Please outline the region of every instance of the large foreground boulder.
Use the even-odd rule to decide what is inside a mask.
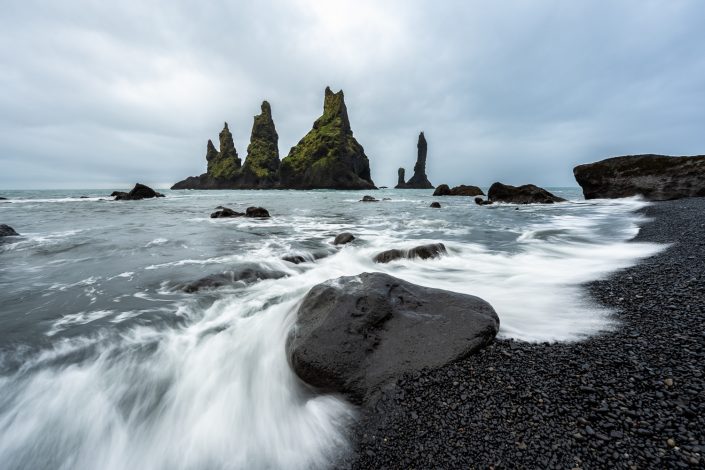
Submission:
[[[437,368],[466,356],[486,346],[494,339],[499,327],[499,320],[492,306],[479,297],[415,285],[382,273],[364,273],[358,276],[342,277],[317,285],[309,291],[299,309],[297,321],[287,341],[287,351],[292,367],[299,377],[309,384],[324,391],[342,393],[355,403],[362,403],[372,399],[380,388],[394,381],[403,374],[427,368]]]
[[[649,200],[668,200],[689,197],[705,197],[705,156],[677,157],[648,154],[616,157],[589,164],[579,165],[573,171],[577,182],[582,188],[585,199],[602,198],[619,198],[640,195]]]
[[[19,236],[19,235],[11,226],[4,224],[0,224],[0,237],[13,236]]]
[[[481,196],[485,194],[479,187],[470,185],[461,185],[451,188],[446,184],[440,184],[436,189],[433,194],[433,196]]]
[[[565,201],[565,199],[556,196],[544,189],[532,184],[523,185],[517,187],[496,182],[488,189],[488,200],[491,202],[498,202],[518,204],[526,204],[541,203],[545,204]]]

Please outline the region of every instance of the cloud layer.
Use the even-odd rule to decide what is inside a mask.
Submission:
[[[353,129],[371,160],[373,178],[378,185],[393,185],[399,165],[413,169],[417,132],[424,130],[429,143],[428,174],[433,183],[488,185],[496,180],[517,184],[529,182],[549,186],[574,185],[571,169],[576,164],[629,153],[704,154],[705,118],[705,5],[699,1],[527,1],[491,2],[267,0],[257,2],[137,1],[10,1],[0,20],[0,188],[115,187],[139,181],[166,185],[205,170],[205,144],[228,120],[240,155],[245,156],[252,120],[264,98],[271,102],[282,156],[304,135],[321,112],[324,86],[344,90]]]

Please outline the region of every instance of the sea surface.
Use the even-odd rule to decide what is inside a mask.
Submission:
[[[479,207],[468,197],[432,198],[432,190],[328,191],[164,191],[166,198],[138,201],[112,201],[107,190],[39,191],[0,191],[0,222],[13,226],[22,236],[0,241],[0,467],[4,469],[130,469],[323,468],[348,446],[346,435],[356,410],[338,396],[312,394],[289,369],[284,346],[300,300],[312,286],[331,278],[379,270],[415,283],[479,296],[493,304],[501,320],[500,336],[525,341],[574,341],[617,327],[616,317],[587,298],[582,284],[604,277],[664,248],[660,245],[627,242],[636,235],[643,217],[634,211],[648,204],[638,199],[584,201],[576,188],[549,188],[570,202],[551,205],[496,205]],[[182,287],[206,276],[245,269],[274,273],[281,277],[188,293]],[[436,260],[404,260],[382,265],[371,262],[379,251],[441,241],[449,253]],[[268,208],[271,219],[209,219],[219,204],[241,211],[252,205]],[[357,238],[353,244],[338,248],[330,244],[336,234],[351,231]],[[288,255],[302,255],[307,261],[297,265],[280,259]],[[375,203],[358,202],[366,193],[385,200]],[[428,207],[433,200],[441,201],[441,210]]]

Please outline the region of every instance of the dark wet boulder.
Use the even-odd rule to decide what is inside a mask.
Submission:
[[[432,208],[441,208],[441,204],[439,202],[435,202],[435,201],[430,204],[431,209]]]
[[[687,197],[705,197],[705,155],[676,157],[649,154],[615,157],[593,163],[576,166],[573,171],[577,182],[582,188],[585,199],[604,198],[619,198],[639,195],[649,200],[669,200]]]
[[[247,217],[256,218],[269,218],[270,216],[269,212],[264,208],[251,206],[253,207],[248,207],[245,214]]]
[[[437,243],[433,244],[430,244],[418,246],[407,250],[393,249],[382,252],[376,255],[373,259],[374,262],[379,263],[388,263],[395,260],[402,259],[416,259],[414,258],[426,259],[437,258],[447,253],[446,246],[442,243]]]
[[[244,285],[251,284],[258,281],[269,279],[278,279],[288,276],[284,273],[279,271],[271,270],[252,265],[253,266],[245,266],[238,269],[210,275],[193,282],[179,285],[179,289],[187,293],[192,293],[200,291],[213,289],[240,284]]]
[[[139,200],[159,197],[163,197],[162,194],[155,191],[151,188],[143,184],[137,183],[133,189],[129,193],[119,192],[113,192],[112,194],[115,198],[115,200]]]
[[[517,187],[496,182],[490,187],[488,194],[488,199],[493,202],[499,202],[517,204],[531,204],[536,203],[547,204],[566,201],[564,199],[556,196],[544,189],[532,184],[523,185]]]
[[[366,195],[359,201],[362,202],[378,202],[380,201],[372,196]]]
[[[215,212],[211,213],[210,218],[224,218],[241,217],[245,215],[245,214],[238,212],[226,207],[219,206],[215,209],[219,209]]]
[[[11,226],[4,224],[0,224],[0,237],[13,236],[19,236],[19,232],[18,234]]]
[[[287,340],[286,351],[293,369],[303,381],[323,391],[341,393],[357,404],[373,402],[379,390],[405,374],[427,369],[435,369],[467,356],[490,344],[496,335],[499,327],[497,314],[489,303],[475,296],[419,286],[383,273],[364,273],[357,276],[343,277],[325,282],[312,288],[305,297],[297,313],[297,320]]]
[[[0,197],[0,200],[6,200],[8,199],[4,197]]]
[[[284,261],[286,261],[297,265],[303,263],[307,261],[305,257],[300,255],[288,255],[281,258]]]
[[[279,171],[280,183],[281,188],[298,189],[376,189],[370,174],[369,160],[362,147],[353,136],[343,92],[334,93],[327,87],[325,91],[323,114],[314,122],[313,127],[290,151],[287,157],[282,160]]]
[[[482,200],[484,199],[480,197],[476,197],[474,200],[474,202],[478,205],[491,205],[492,203],[492,201],[488,200]]]
[[[479,187],[470,185],[461,185],[451,188],[447,184],[442,184],[437,187],[432,196],[480,196],[485,194]]]
[[[348,232],[344,232],[336,236],[333,242],[334,245],[342,245],[347,244],[355,240],[355,238],[353,234]]]

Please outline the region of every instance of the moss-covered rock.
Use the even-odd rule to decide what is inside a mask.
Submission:
[[[262,188],[273,187],[278,181],[278,173],[280,162],[278,144],[278,137],[272,117],[270,104],[264,100],[261,106],[261,114],[255,116],[249,145],[247,151],[247,157],[242,169],[242,184],[255,188]]]
[[[215,154],[211,151],[214,149],[210,139],[206,157],[208,161],[207,174],[214,178],[226,180],[234,179],[239,173],[241,166],[241,160],[238,156],[234,143],[232,135],[229,129],[226,121],[223,130],[219,133],[220,148],[219,152]]]
[[[279,172],[281,187],[295,189],[313,189],[317,188],[334,189],[374,189],[375,187],[370,175],[369,161],[362,146],[353,137],[342,90],[335,94],[327,87],[325,93],[323,115],[314,122],[312,130],[302,138],[296,146],[292,147],[287,157],[282,160]]]
[[[602,198],[619,198],[640,195],[649,200],[667,200],[688,197],[705,197],[705,155],[676,157],[648,154],[616,157],[589,164],[580,165],[574,168],[574,176],[582,188],[585,199]]]

